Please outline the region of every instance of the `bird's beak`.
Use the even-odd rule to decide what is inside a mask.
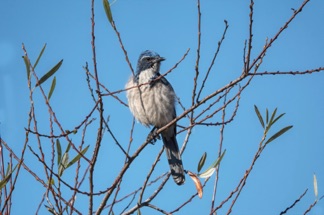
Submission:
[[[155,63],[157,63],[165,60],[165,58],[161,57],[159,57],[155,59]]]

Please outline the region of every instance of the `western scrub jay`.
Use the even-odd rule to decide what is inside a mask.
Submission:
[[[175,103],[175,93],[169,82],[163,77],[155,81],[153,80],[160,76],[159,69],[160,71],[160,63],[166,59],[161,57],[156,53],[150,50],[146,50],[140,54],[137,65],[137,68],[135,76],[131,76],[125,87],[128,88],[134,87],[127,91],[127,97],[130,110],[134,116],[139,122],[147,127],[154,126],[154,127],[149,136],[155,140],[154,133],[155,129],[159,129],[171,121],[176,118]],[[161,133],[172,176],[176,184],[180,185],[184,183],[185,179],[183,166],[176,138],[176,124],[174,124]],[[148,83],[150,84],[141,85],[141,84]],[[138,87],[133,86],[142,85]]]

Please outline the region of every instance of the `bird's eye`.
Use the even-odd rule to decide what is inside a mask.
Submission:
[[[147,61],[151,61],[153,59],[151,57],[147,57],[146,60]]]

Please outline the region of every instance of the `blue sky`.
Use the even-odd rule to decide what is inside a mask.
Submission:
[[[225,128],[224,147],[227,151],[222,163],[216,205],[229,195],[251,163],[254,154],[262,137],[263,131],[254,112],[255,103],[264,114],[265,107],[271,111],[278,106],[278,113],[287,113],[274,128],[273,132],[287,125],[294,125],[293,129],[269,145],[256,164],[232,214],[278,214],[292,203],[308,188],[308,193],[296,207],[290,211],[292,215],[304,212],[315,199],[313,191],[313,172],[317,177],[320,196],[324,195],[324,135],[323,131],[324,109],[324,75],[323,72],[311,75],[291,76],[257,76],[241,96],[240,107],[235,120]],[[0,125],[1,137],[19,154],[24,143],[29,107],[28,91],[21,43],[25,44],[30,58],[34,62],[45,42],[47,48],[37,68],[40,77],[60,60],[65,60],[56,75],[57,87],[51,99],[52,105],[63,126],[67,129],[73,128],[87,115],[93,106],[88,90],[83,67],[87,61],[92,69],[91,42],[90,1],[0,1]],[[167,77],[186,108],[190,107],[197,45],[197,9],[195,1],[141,1],[118,0],[110,8],[134,69],[140,51],[152,49],[167,59],[161,66],[162,73],[171,68],[190,47],[188,57]],[[248,36],[249,1],[201,1],[202,19],[201,72],[207,70],[224,28],[224,18],[229,22],[229,28],[219,56],[202,96],[207,95],[241,74],[244,43]],[[259,71],[303,71],[324,66],[324,26],[324,1],[312,0],[269,50]],[[112,91],[122,89],[131,73],[124,57],[116,36],[108,22],[102,6],[102,1],[96,1],[96,45],[99,76],[102,83]],[[293,13],[292,8],[298,8],[302,1],[256,1],[254,11],[254,31],[252,58],[256,57],[262,48],[267,37],[271,38]],[[212,163],[218,153],[219,127],[195,127],[183,157],[185,168],[194,171],[202,154],[208,152],[207,163]],[[13,214],[35,213],[44,190],[26,171],[22,171],[13,198]],[[122,164],[124,158],[112,148],[112,140],[107,135],[98,160],[96,189],[101,190],[111,183]],[[127,146],[132,120],[129,110],[113,99],[105,98],[105,114],[110,116],[110,125],[120,142]],[[127,184],[121,191],[121,196],[142,185],[145,176],[161,147],[159,142],[152,146],[148,146],[126,177]],[[187,176],[186,185],[178,187],[170,179],[165,189],[152,203],[168,210],[173,210],[195,192],[194,186]],[[205,214],[209,213],[213,182],[205,188],[203,199],[194,199],[192,203],[183,209],[179,214]],[[35,92],[35,99],[39,125],[44,133],[48,132],[48,113],[40,92]],[[136,123],[134,137],[133,150],[144,141],[150,130]],[[40,174],[43,170],[33,155],[28,151],[24,161]],[[169,169],[164,154],[154,175],[158,176]],[[86,145],[91,145],[95,140],[96,126],[89,129]],[[309,214],[324,214],[324,204],[322,200]],[[87,214],[86,199],[81,197],[77,201],[77,206]],[[70,170],[63,176],[72,181],[74,171]],[[180,145],[186,134],[180,133],[177,138]],[[36,140],[31,139],[29,145],[37,150]],[[150,209],[143,209],[142,214],[156,214]],[[114,214],[119,214],[122,207],[116,206]],[[118,96],[126,102],[125,92]],[[185,126],[188,122],[182,119],[179,124]],[[44,139],[44,147],[47,143],[50,151],[50,142]],[[228,205],[218,213],[226,213]],[[43,86],[48,91],[50,82]],[[73,138],[79,142],[80,135]],[[178,107],[176,112],[181,113],[182,109]],[[142,175],[138,175],[138,170],[143,170]],[[46,209],[42,206],[41,215]],[[147,195],[154,190],[150,188]],[[98,197],[96,205],[101,201]]]

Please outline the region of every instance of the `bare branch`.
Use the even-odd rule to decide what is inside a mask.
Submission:
[[[307,193],[308,189],[306,189],[300,197],[294,201],[294,203],[288,207],[283,211],[279,214],[281,215],[286,214],[288,210],[289,210],[295,206],[305,195]]]
[[[199,101],[200,95],[201,94],[207,80],[209,76],[209,74],[211,70],[212,69],[216,59],[218,55],[222,44],[225,38],[226,33],[229,26],[227,20],[224,20],[225,26],[224,31],[222,37],[218,43],[217,50],[215,52],[214,56],[208,69],[206,74],[199,91],[198,94],[196,101],[197,102]]]
[[[273,72],[269,71],[259,72],[254,74],[248,73],[248,75],[252,75],[254,76],[259,75],[257,76],[270,75],[299,75],[310,74],[324,71],[324,67],[320,67],[318,68],[302,71],[289,71],[285,72],[281,71],[275,71]]]
[[[248,53],[247,52],[246,58],[244,64],[244,73],[247,74],[250,69],[249,67],[250,63],[250,60],[252,48],[252,42],[253,34],[252,30],[253,26],[253,11],[254,1],[252,0],[250,0],[250,6],[249,23],[249,36],[247,49]]]

